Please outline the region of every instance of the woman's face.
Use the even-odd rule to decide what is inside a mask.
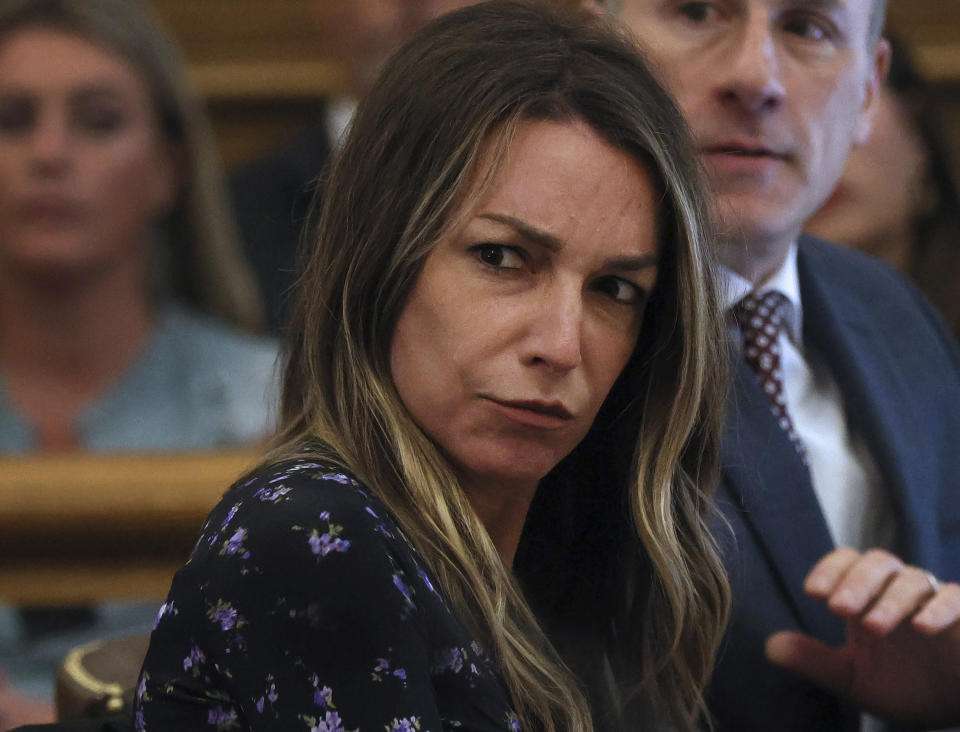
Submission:
[[[439,242],[428,258],[400,318],[391,345],[391,368],[396,387],[409,412],[452,462],[464,486],[533,486],[583,439],[606,396],[635,348],[648,295],[656,282],[658,253],[657,196],[649,174],[631,157],[605,143],[586,124],[531,121],[521,125],[489,189],[466,216],[464,225]]]
[[[70,33],[40,27],[18,30],[0,40],[0,263],[8,273],[20,270],[37,274],[97,272],[142,256],[143,240],[152,221],[170,205],[176,189],[173,153],[160,132],[150,95],[143,80],[125,59]]]

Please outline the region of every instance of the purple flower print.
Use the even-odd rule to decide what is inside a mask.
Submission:
[[[408,717],[410,718],[394,719],[392,722],[387,728],[389,732],[413,732],[421,728],[420,718],[416,717]]]
[[[406,602],[410,607],[415,608],[416,606],[413,599],[413,592],[409,586],[404,581],[399,572],[395,572],[393,575],[393,582],[395,586],[402,594]]]
[[[286,486],[281,485],[276,487],[266,486],[257,490],[253,495],[262,502],[268,502],[275,503],[289,493],[291,489]],[[272,481],[281,480],[285,478],[282,476]]]
[[[345,485],[349,485],[353,482],[351,478],[341,473],[329,473],[321,476],[321,480],[327,480],[334,481],[341,484]]]
[[[317,675],[313,673],[312,680],[312,684],[315,688],[314,697],[314,704],[323,709],[329,708],[334,708],[332,701],[332,689],[326,686],[320,687],[319,684],[319,679]]]
[[[226,527],[236,514],[240,506],[240,503],[235,503],[230,509],[226,517],[221,523],[220,527],[221,529]]]
[[[398,668],[391,671],[391,664],[389,660],[384,658],[378,658],[377,663],[371,674],[372,681],[381,682],[385,676],[390,675],[398,679],[404,683],[407,678],[407,672],[402,668]]]
[[[511,732],[521,732],[522,727],[521,726],[520,721],[516,713],[511,712],[507,716],[508,727]]]
[[[314,704],[322,708],[326,708],[329,705],[331,697],[331,691],[328,686],[321,689],[316,689],[314,693]]]
[[[219,706],[208,711],[208,725],[216,726],[217,730],[227,730],[238,726],[237,721],[237,715],[234,709],[225,710]]]
[[[349,540],[332,537],[330,533],[319,534],[314,530],[308,540],[313,554],[323,557],[332,552],[346,552],[349,548],[350,544]]]
[[[345,732],[342,721],[338,713],[334,711],[327,711],[323,720],[315,720],[316,724],[311,726],[310,732]]]
[[[227,631],[232,629],[240,627],[246,623],[230,603],[223,602],[223,600],[218,600],[217,605],[208,609],[207,614],[208,618],[214,623],[218,623],[223,631]]]
[[[464,649],[455,647],[449,650],[447,659],[443,667],[444,668],[453,672],[454,673],[459,673],[463,667],[463,662],[466,655]]]
[[[249,558],[249,552],[246,552],[243,546],[243,542],[247,535],[247,530],[244,528],[238,528],[234,534],[225,543],[223,548],[219,554],[232,556],[242,551],[244,552],[243,558]]]
[[[188,656],[183,659],[183,667],[184,671],[197,666],[203,661],[205,660],[205,656],[202,650],[197,645],[193,645],[190,650]]]
[[[148,672],[141,674],[135,693],[137,700],[148,701],[150,700],[146,692],[146,686],[149,676]]]
[[[145,722],[142,708],[138,708],[135,715],[134,724],[134,728],[136,732],[145,732],[146,730]]]
[[[152,628],[155,630],[159,624],[162,618],[168,615],[177,615],[179,611],[175,607],[173,601],[168,602],[164,602],[160,607]]]
[[[419,576],[422,581],[426,586],[430,592],[442,600],[444,599],[435,588],[430,579],[426,573],[423,569],[418,567],[417,571]]]

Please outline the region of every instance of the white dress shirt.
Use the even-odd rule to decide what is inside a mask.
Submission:
[[[803,313],[797,266],[797,245],[793,244],[781,268],[755,289],[759,295],[774,289],[786,295],[789,305],[779,337],[786,403],[796,431],[806,448],[812,484],[834,543],[838,546],[848,546],[862,551],[874,547],[892,548],[895,530],[894,512],[874,461],[863,439],[851,430],[839,386],[825,361],[803,344]],[[728,309],[754,288],[751,283],[731,270],[724,269],[726,288],[725,304]]]

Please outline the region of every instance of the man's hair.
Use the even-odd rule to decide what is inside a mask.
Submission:
[[[466,218],[490,184],[518,128],[530,120],[585,123],[608,144],[640,163],[658,186],[659,272],[635,353],[604,404],[591,445],[618,443],[616,479],[592,488],[613,490],[618,520],[632,528],[631,555],[647,569],[626,579],[615,599],[627,604],[628,587],[644,589],[643,619],[621,629],[639,638],[629,649],[618,634],[595,653],[638,651],[618,684],[668,727],[690,731],[703,708],[703,691],[725,624],[730,595],[719,555],[707,529],[726,391],[723,323],[718,311],[706,218],[709,207],[684,120],[628,38],[598,20],[544,3],[503,0],[471,6],[432,21],[392,58],[358,109],[348,137],[317,193],[317,222],[304,244],[305,261],[288,334],[280,430],[268,460],[320,454],[350,467],[389,508],[436,578],[455,613],[497,660],[525,730],[591,730],[587,704],[545,638],[459,485],[453,466],[407,411],[393,383],[389,358],[396,322],[431,250]],[[590,451],[568,457],[570,474],[597,455]],[[605,617],[620,607],[613,601],[597,611]],[[630,560],[625,550],[615,564]]]

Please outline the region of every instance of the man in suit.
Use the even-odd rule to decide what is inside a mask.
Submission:
[[[708,698],[718,729],[740,732],[877,729],[885,721],[907,720],[934,725],[958,720],[960,673],[945,658],[960,647],[960,588],[951,582],[960,578],[960,451],[954,446],[960,429],[960,359],[954,342],[930,307],[906,281],[875,260],[800,234],[805,220],[830,195],[851,146],[867,140],[874,101],[889,62],[889,45],[880,37],[886,0],[622,0],[621,19],[633,30],[687,117],[726,232],[719,244],[732,330],[740,345],[723,449],[723,473],[717,499],[732,531],[719,530],[734,593],[733,617]]]
[[[345,84],[341,93],[319,101],[317,115],[296,137],[265,158],[244,166],[233,175],[231,182],[236,214],[246,250],[262,288],[267,311],[268,326],[275,332],[285,323],[287,303],[295,278],[296,253],[313,194],[313,185],[350,120],[357,101],[371,86],[381,66],[396,48],[426,22],[447,11],[470,4],[477,0],[317,0],[314,5],[320,22],[330,30],[330,54],[345,72]]]

